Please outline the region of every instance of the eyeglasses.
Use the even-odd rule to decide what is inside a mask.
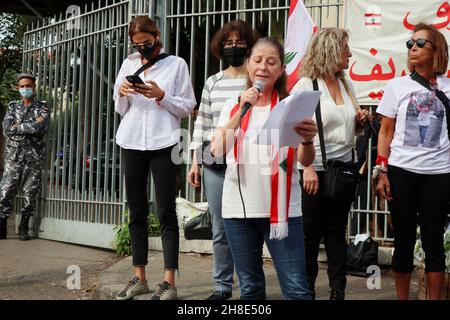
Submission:
[[[146,42],[148,43],[140,44],[133,44],[132,47],[133,49],[137,50],[141,48],[143,48],[148,49],[153,47],[154,46],[154,42]]]
[[[241,48],[246,47],[247,47],[246,41],[242,40],[239,40],[234,42],[230,40],[226,40],[228,41],[224,41],[223,44],[224,48],[230,48],[234,46]]]
[[[406,42],[406,46],[409,50],[410,49],[414,46],[415,42],[419,48],[423,48],[426,44],[428,41],[434,48],[434,44],[430,41],[422,38],[416,39],[418,40],[411,39]]]

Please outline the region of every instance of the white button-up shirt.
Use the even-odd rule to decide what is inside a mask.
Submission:
[[[142,65],[140,53],[133,53],[123,62],[115,83],[114,90],[115,111],[123,117],[120,123],[116,136],[116,143],[123,148],[137,150],[156,150],[168,147],[179,142],[180,138],[180,120],[190,114],[196,105],[196,101],[187,65],[182,58],[171,55],[159,61],[149,68],[147,72],[143,72],[139,75],[143,81],[154,80],[165,93],[163,99],[158,103],[155,98],[150,99],[141,94],[131,94],[120,98],[119,89],[126,76],[134,74]]]

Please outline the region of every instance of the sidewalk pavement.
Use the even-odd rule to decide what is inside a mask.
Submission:
[[[8,219],[8,238],[0,241],[0,300],[89,300],[93,298],[97,282],[97,276],[104,270],[119,260],[112,251],[105,250],[54,241],[33,238],[28,241],[19,241],[18,236],[14,232],[14,216]],[[78,289],[76,278],[72,277],[79,271],[80,286]]]
[[[213,264],[212,255],[202,255],[190,253],[182,253],[179,260],[180,272],[176,279],[179,300],[203,300],[211,294],[214,288],[212,272]],[[396,300],[396,295],[392,271],[388,269],[381,269],[381,289],[375,289],[371,290],[367,288],[367,278],[348,276],[347,281],[346,299],[351,300]],[[96,298],[103,300],[113,299],[116,295],[127,283],[133,277],[133,268],[131,262],[131,257],[127,257],[114,264],[99,275],[96,292]],[[150,295],[155,289],[158,282],[162,282],[163,272],[163,256],[161,251],[149,251],[149,263],[146,269],[147,277],[151,291],[150,294],[143,295],[135,297],[136,300],[142,300],[149,299]],[[268,300],[281,300],[282,296],[271,260],[267,259],[264,263],[264,269],[266,277],[266,291]],[[325,263],[321,263],[316,288],[316,299],[321,300],[327,300],[330,294]],[[414,274],[411,285],[412,299],[417,299],[418,293],[418,283],[417,278]],[[235,273],[235,286],[232,299],[239,299],[239,290],[237,286],[237,277]]]

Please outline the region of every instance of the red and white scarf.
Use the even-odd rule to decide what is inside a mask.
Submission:
[[[293,167],[295,163],[295,149],[285,147],[279,149],[272,160],[271,167],[271,199],[270,222],[270,239],[280,240],[288,236],[288,219],[291,189]],[[244,116],[241,121],[241,128],[236,137],[234,145],[234,157],[237,165],[239,165],[239,154],[250,120],[252,109],[250,109]],[[271,100],[271,112],[279,100],[276,92],[274,89]],[[239,102],[231,109],[230,118],[232,118],[235,113],[239,111]]]

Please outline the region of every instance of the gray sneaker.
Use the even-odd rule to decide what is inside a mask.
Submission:
[[[177,298],[177,289],[171,286],[168,282],[164,281],[163,282],[157,285],[156,292],[151,296],[150,300],[176,300]]]
[[[122,291],[120,291],[116,297],[116,300],[126,300],[130,299],[135,296],[140,294],[144,294],[149,292],[149,288],[147,282],[143,283],[140,280],[137,276],[136,276],[132,278],[132,279]]]

